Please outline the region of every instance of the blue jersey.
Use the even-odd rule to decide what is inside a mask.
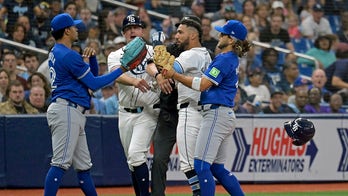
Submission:
[[[61,98],[65,99],[82,106],[89,110],[90,107],[90,101],[91,97],[88,91],[88,87],[79,80],[87,74],[90,70],[89,64],[85,63],[82,58],[81,55],[62,44],[55,44],[51,51],[49,55],[49,62],[50,76],[52,92],[52,100],[56,100],[57,98]]]
[[[207,70],[205,71],[203,76],[210,80],[214,85],[205,91],[201,92],[201,100],[200,98],[202,104],[219,104],[230,107],[234,107],[234,98],[236,94],[238,85],[238,73],[239,61],[238,57],[235,53],[231,52],[223,53],[216,56],[213,61],[209,66]]]

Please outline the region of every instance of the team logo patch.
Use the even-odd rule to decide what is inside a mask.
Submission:
[[[214,77],[216,78],[219,74],[220,72],[221,71],[214,67],[210,70],[209,74]]]

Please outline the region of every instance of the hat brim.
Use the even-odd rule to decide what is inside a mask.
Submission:
[[[224,31],[223,27],[219,26],[215,26],[214,28],[216,28],[214,29],[221,33],[228,34],[228,33]]]
[[[78,31],[82,32],[80,31],[86,31],[86,29],[87,29],[85,24],[84,24],[82,20],[74,20],[73,23],[74,21],[74,25],[78,30]]]

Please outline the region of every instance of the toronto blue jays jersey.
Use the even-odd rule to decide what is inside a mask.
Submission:
[[[85,76],[90,70],[90,65],[84,62],[80,54],[62,44],[55,44],[50,53],[49,54],[49,62],[50,76],[52,92],[52,100],[56,100],[58,98],[62,98],[70,101],[74,103],[82,106],[89,110],[90,107],[90,101],[91,97],[88,91],[88,87],[82,83],[79,79]]]
[[[238,73],[239,61],[238,57],[235,53],[231,52],[223,53],[216,56],[213,61],[209,66],[207,70],[204,72],[203,76],[210,80],[214,85],[205,91],[201,92],[201,102],[204,106],[204,104],[219,104],[230,107],[234,107],[234,98],[236,94],[238,85]]]

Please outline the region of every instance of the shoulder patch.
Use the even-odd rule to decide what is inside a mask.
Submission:
[[[210,70],[209,74],[214,77],[216,78],[219,74],[220,73],[220,69],[219,71],[216,67],[214,67]]]

